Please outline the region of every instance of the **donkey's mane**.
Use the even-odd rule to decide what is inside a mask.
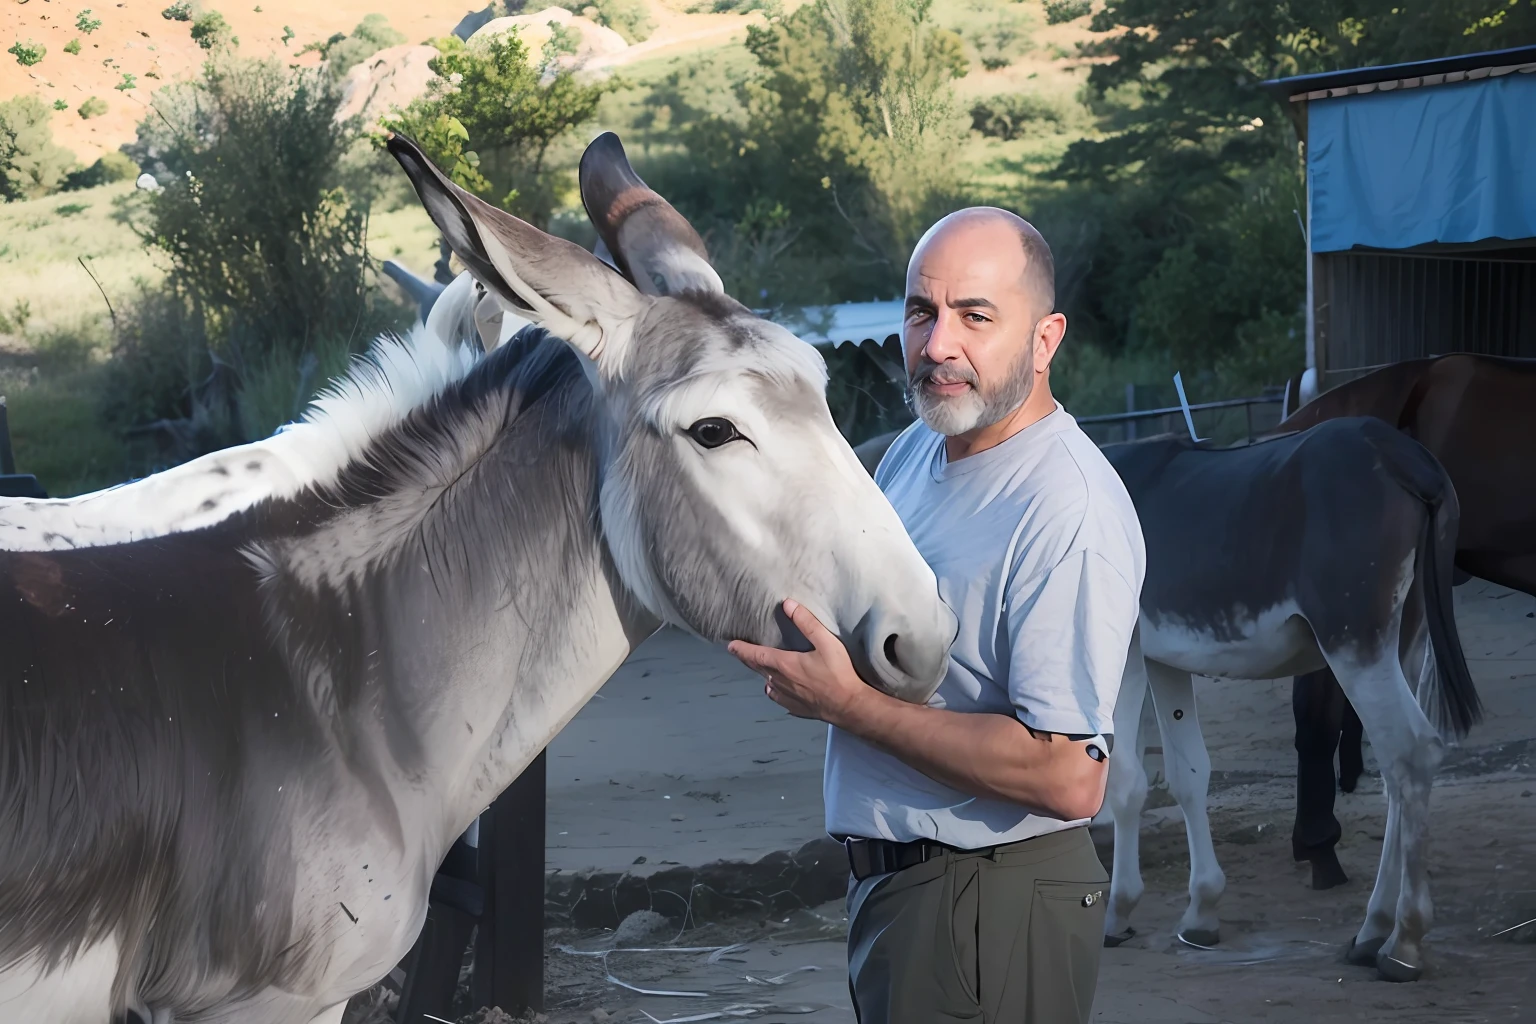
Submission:
[[[262,440],[214,452],[144,478],[68,499],[0,499],[0,550],[61,550],[123,543],[205,528],[267,500],[289,499],[305,491],[333,487],[348,469],[367,459],[367,452],[419,410],[446,394],[485,361],[472,345],[434,336],[420,322],[404,336],[383,334],[313,401],[300,419]]]

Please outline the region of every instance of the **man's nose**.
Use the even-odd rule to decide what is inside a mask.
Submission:
[[[934,317],[923,350],[924,355],[934,363],[942,363],[961,354],[955,322],[948,310],[941,310]]]

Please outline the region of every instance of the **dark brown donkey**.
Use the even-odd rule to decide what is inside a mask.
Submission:
[[[1536,596],[1536,479],[1530,445],[1536,434],[1536,360],[1466,354],[1452,354],[1393,364],[1321,394],[1278,425],[1277,432],[1303,430],[1327,419],[1366,415],[1386,420],[1423,444],[1446,468],[1459,498],[1461,514],[1455,561],[1459,583],[1472,576]],[[1297,815],[1293,832],[1293,857],[1312,862],[1314,889],[1326,889],[1348,881],[1333,851],[1342,830],[1333,812],[1335,779],[1332,754],[1338,748],[1340,788],[1352,792],[1363,769],[1361,723],[1330,670],[1295,677],[1293,693],[1298,759]],[[1289,394],[1299,393],[1294,379]]]

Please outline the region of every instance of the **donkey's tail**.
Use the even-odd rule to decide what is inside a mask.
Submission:
[[[1419,700],[1440,730],[1448,727],[1461,738],[1482,718],[1482,705],[1464,655],[1454,615],[1453,585],[1455,573],[1454,562],[1459,522],[1459,500],[1444,468],[1425,447],[1381,423],[1380,430],[1367,428],[1367,434],[1379,434],[1373,441],[1398,482],[1425,505],[1427,514],[1424,518],[1416,554],[1416,570],[1422,583],[1428,632],[1436,668],[1431,684],[1434,694],[1421,694]]]

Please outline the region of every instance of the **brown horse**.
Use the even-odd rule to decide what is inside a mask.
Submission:
[[[1447,470],[1459,498],[1461,514],[1455,560],[1459,582],[1473,576],[1536,596],[1536,483],[1529,443],[1536,435],[1536,360],[1468,354],[1452,354],[1392,364],[1321,394],[1284,420],[1275,432],[1303,430],[1327,419],[1365,415],[1385,420],[1425,445]],[[1341,788],[1352,792],[1363,768],[1361,723],[1330,670],[1324,670],[1295,678],[1293,693],[1298,759],[1298,797],[1293,839],[1294,859],[1312,861],[1314,888],[1325,889],[1347,881],[1333,850],[1342,830],[1333,813],[1334,785],[1333,752],[1338,747]],[[1300,377],[1292,379],[1289,395],[1299,394]]]

